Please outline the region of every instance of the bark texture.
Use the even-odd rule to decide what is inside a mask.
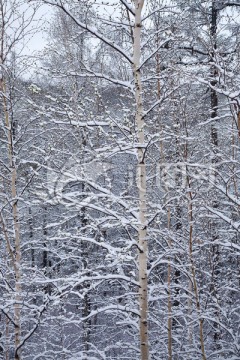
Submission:
[[[146,168],[144,142],[144,121],[142,95],[142,85],[140,69],[141,45],[141,30],[142,24],[141,19],[141,15],[144,3],[144,0],[135,0],[135,14],[134,37],[134,44],[133,67],[135,82],[136,112],[136,121],[138,137],[138,171],[137,182],[139,193],[139,224],[138,235],[139,255],[138,259],[139,271],[139,296],[140,318],[140,340],[141,360],[149,360],[148,328],[148,293],[147,260],[148,254],[147,235],[146,212]]]

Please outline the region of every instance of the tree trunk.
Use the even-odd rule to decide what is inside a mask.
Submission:
[[[7,94],[6,83],[2,77],[0,86],[2,93],[3,105],[3,109],[7,134],[8,153],[9,167],[11,171],[10,179],[11,187],[11,201],[12,205],[13,227],[14,240],[15,250],[15,256],[13,259],[13,265],[15,274],[15,292],[14,315],[14,331],[15,355],[14,360],[20,360],[19,350],[21,335],[20,319],[21,313],[21,274],[20,269],[21,259],[20,236],[20,231],[18,210],[17,189],[16,185],[17,177],[17,171],[15,162],[14,158],[13,135],[13,128],[12,123],[9,117],[9,112],[7,98]]]
[[[139,296],[140,318],[140,342],[141,360],[149,360],[148,328],[148,288],[147,267],[148,249],[147,238],[146,209],[146,170],[144,142],[144,124],[142,97],[142,85],[140,69],[139,70],[141,51],[141,29],[142,25],[141,20],[141,14],[144,2],[144,0],[135,0],[135,16],[133,54],[133,68],[135,83],[136,112],[136,116],[135,118],[137,127],[138,149],[138,168],[137,183],[139,194],[139,222],[138,237],[139,253],[138,257],[139,275]]]
[[[139,224],[138,237],[139,253],[138,257],[139,273],[139,291],[140,325],[140,342],[141,360],[149,360],[148,327],[148,293],[147,262],[148,252],[146,216],[146,169],[144,143],[144,125],[142,97],[142,85],[140,69],[139,70],[141,51],[141,29],[142,25],[141,20],[141,14],[144,2],[144,0],[135,0],[135,16],[133,53],[133,67],[135,83],[136,111],[136,118],[138,141],[139,145],[138,150],[138,170],[137,183],[139,194]]]
[[[213,155],[212,160],[213,167],[217,166],[218,160],[218,132],[216,126],[216,119],[218,115],[218,97],[217,93],[215,89],[211,88],[211,117],[212,121],[211,130],[211,138]],[[219,251],[219,247],[216,243],[218,240],[218,236],[217,223],[213,220],[211,225],[212,229],[212,271],[213,275],[212,284],[212,292],[214,297],[218,303],[218,298],[217,281],[219,274],[219,259],[220,255]],[[215,55],[217,48],[217,27],[218,13],[217,4],[215,0],[213,0],[212,3],[211,22],[211,26],[210,30],[213,50],[211,55],[212,59],[210,60],[214,61]],[[218,322],[214,322],[214,340],[217,350],[219,346],[218,344],[220,337],[220,330]],[[211,78],[212,76],[211,85],[214,86],[217,84],[217,71],[215,67],[211,70]],[[213,197],[213,208],[219,208],[219,203],[216,192],[214,192]],[[219,312],[216,308],[215,314],[216,318],[219,318]]]

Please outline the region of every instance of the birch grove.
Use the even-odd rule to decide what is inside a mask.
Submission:
[[[239,60],[240,1],[205,0],[108,0],[0,0],[0,99],[0,235],[1,243],[0,282],[1,286],[0,359],[29,360],[45,359],[92,360],[129,359],[133,360],[218,359],[236,360],[240,358],[239,297],[239,133],[240,121]],[[39,41],[39,51],[33,51],[33,41]]]

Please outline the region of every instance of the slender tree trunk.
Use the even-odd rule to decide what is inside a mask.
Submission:
[[[191,187],[191,182],[188,169],[186,165],[186,182],[188,197],[188,212],[189,234],[189,251],[190,265],[189,269],[190,271],[191,277],[189,285],[189,297],[192,293],[194,291],[195,300],[199,323],[199,335],[202,360],[206,360],[205,346],[204,339],[203,320],[201,313],[201,308],[199,296],[199,292],[197,284],[195,265],[193,255],[193,226],[194,222],[193,211],[194,196]],[[185,154],[184,154],[186,164],[188,161],[188,143],[186,140],[185,147]],[[190,344],[192,344],[193,338],[193,328],[190,324],[189,335]],[[193,302],[191,298],[189,298],[189,314],[191,317],[192,311],[192,306]],[[190,137],[189,136],[186,121],[184,122],[186,138]]]
[[[168,335],[168,360],[172,360],[172,312],[171,279],[171,271],[172,273],[171,264],[171,258],[169,255],[168,260],[168,273],[167,277],[168,289],[168,319],[167,323]],[[157,85],[157,94],[158,100],[160,100],[161,92],[161,87],[160,76],[161,68],[160,55],[158,50],[156,54],[156,63]],[[159,24],[160,20],[157,17],[155,26],[157,31],[156,46],[157,50],[159,47],[160,42],[159,35]],[[159,131],[160,139],[162,134],[162,126],[160,116],[160,105],[159,107],[158,118],[158,122],[157,126],[160,127]],[[167,209],[168,226],[168,230],[170,231],[171,221],[171,212],[169,206]],[[164,141],[160,140],[160,155],[163,162],[165,159],[163,148],[163,142]],[[170,237],[168,242],[170,252],[172,245],[171,238]],[[166,193],[168,193],[168,188],[166,188]]]
[[[47,221],[47,206],[44,206],[43,211],[44,209],[43,226],[43,249],[44,247],[43,254],[42,265],[44,270],[44,274],[49,278],[51,277],[51,272],[52,262],[50,258],[49,257],[49,247],[48,249],[49,244],[48,240]],[[44,291],[49,294],[51,294],[51,290],[52,288],[50,283],[44,287]]]
[[[5,352],[5,360],[9,360],[9,320],[6,316],[6,323],[5,338],[6,349]]]
[[[135,23],[134,28],[133,59],[133,68],[135,83],[136,111],[136,116],[135,118],[137,127],[139,148],[138,146],[138,170],[137,183],[139,194],[139,222],[138,237],[139,253],[138,257],[139,275],[139,297],[140,319],[140,342],[141,360],[149,360],[148,327],[148,286],[147,267],[148,249],[147,238],[146,209],[146,168],[144,142],[144,124],[142,94],[142,85],[140,69],[139,70],[141,53],[141,29],[142,25],[141,18],[142,9],[144,4],[144,0],[135,0]]]
[[[29,207],[29,222],[28,220],[29,228],[29,238],[31,249],[31,267],[34,268],[35,264],[35,254],[34,247],[32,242],[33,238],[33,219],[32,214],[31,207]]]
[[[2,228],[2,232],[3,232],[6,243],[6,250],[7,250],[5,258],[5,263],[7,267],[7,258],[9,254],[12,264],[15,270],[15,265],[14,256],[10,241],[8,234],[3,217],[1,211],[0,214],[0,224]],[[9,324],[10,322],[8,317],[6,315],[5,324],[5,360],[9,360]]]
[[[89,315],[91,311],[91,304],[89,296],[87,292],[84,296],[83,301],[83,317],[85,318],[83,321],[83,333],[84,355],[84,359],[88,360],[88,354],[90,349],[89,342],[90,344],[91,328],[91,319],[86,317],[90,316]],[[88,268],[89,264],[88,265],[89,257],[89,249],[87,248],[87,244],[83,242],[82,245],[83,263],[83,267],[85,270]],[[82,210],[81,218],[80,223],[81,221],[81,227],[84,229],[80,232],[84,235],[85,233],[85,229],[87,225],[86,213],[86,209],[85,206]],[[86,146],[85,137],[84,135],[83,143],[83,147]],[[82,192],[84,192],[85,186],[83,183],[82,188]],[[90,284],[87,284],[87,288],[90,288]],[[90,273],[87,273],[88,276],[90,276]]]
[[[193,204],[193,196],[192,194],[190,180],[188,176],[187,177],[187,182],[189,190],[188,193],[189,197],[188,202],[189,202],[188,206],[189,220],[189,254],[191,266],[191,271],[193,286],[194,291],[197,310],[197,311],[199,318],[199,329],[200,343],[202,356],[202,360],[206,360],[205,347],[204,341],[203,324],[203,319],[201,315],[201,311],[199,297],[198,288],[196,279],[196,275],[194,262],[193,257]]]
[[[178,113],[176,111],[176,119],[175,123],[176,127],[176,147],[175,160],[177,164],[176,170],[175,181],[175,186],[177,191],[179,191],[181,186],[182,177],[181,170],[179,166],[179,163],[181,159],[180,144],[180,122],[178,117]],[[174,287],[174,291],[173,298],[174,296],[173,306],[177,308],[180,306],[180,301],[179,297],[180,293],[180,288],[181,272],[177,266],[179,262],[176,255],[175,260],[176,265],[173,276]],[[175,214],[176,219],[175,230],[176,236],[181,240],[182,222],[182,211],[180,201],[178,198],[175,205]],[[173,329],[178,327],[178,321],[177,317],[173,317],[172,324]]]
[[[212,161],[213,167],[217,166],[218,160],[218,148],[219,144],[217,127],[216,127],[218,112],[218,97],[217,93],[215,89],[211,88],[211,117],[212,121],[211,130],[211,134],[212,150],[213,154]],[[213,276],[212,283],[212,293],[215,299],[218,300],[217,282],[219,274],[219,257],[220,259],[219,245],[216,244],[218,237],[217,223],[213,220],[211,225],[212,231],[212,272]],[[210,30],[211,34],[212,46],[213,50],[211,56],[213,61],[216,55],[217,45],[217,27],[218,13],[217,4],[216,0],[212,0],[211,22],[211,26]],[[218,322],[214,322],[214,340],[216,345],[216,349],[218,348],[218,344],[220,337],[220,330]],[[217,84],[217,71],[215,67],[211,70],[211,78],[212,76],[211,85],[214,86]],[[214,190],[213,197],[213,208],[217,209],[219,207],[219,203],[216,192]],[[216,318],[219,318],[219,312],[216,308],[215,314]]]
[[[16,271],[15,276],[16,280],[15,285],[15,302],[14,311],[15,333],[15,360],[20,360],[20,353],[19,348],[21,337],[21,328],[20,324],[21,316],[21,272],[20,268],[21,262],[20,234],[17,201],[16,182],[17,177],[16,168],[14,167],[12,174],[12,198],[14,199],[13,210],[14,225],[15,235],[15,250],[16,256],[15,254]]]
[[[171,266],[171,259],[169,256],[168,261],[168,360],[172,360],[172,308],[171,289],[171,271],[172,273]],[[168,230],[170,230],[171,215],[170,210],[168,207]],[[169,239],[169,250],[171,250],[172,244],[170,236]]]
[[[11,190],[12,204],[13,226],[14,233],[15,251],[14,263],[15,279],[15,293],[14,316],[14,323],[15,345],[15,360],[20,360],[19,348],[21,336],[20,318],[21,314],[21,274],[20,269],[21,259],[20,236],[20,231],[18,210],[17,189],[16,185],[17,177],[17,172],[14,158],[13,141],[13,127],[9,117],[9,113],[7,100],[6,84],[3,78],[1,81],[1,86],[3,101],[3,108],[8,139],[8,145],[9,165],[11,172]]]

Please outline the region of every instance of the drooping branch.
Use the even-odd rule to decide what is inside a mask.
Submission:
[[[86,30],[98,39],[102,41],[104,43],[112,48],[120,54],[131,64],[133,64],[133,61],[131,57],[126,53],[124,49],[119,46],[114,42],[106,37],[98,31],[95,27],[91,26],[86,23],[84,23],[76,18],[63,4],[61,0],[59,4],[59,2],[56,2],[48,0],[43,0],[44,3],[54,6],[58,7],[60,9],[74,21],[76,25],[85,30]]]

